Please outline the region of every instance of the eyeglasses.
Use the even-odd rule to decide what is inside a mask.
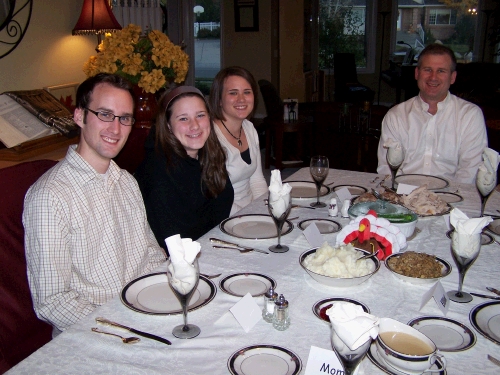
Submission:
[[[84,108],[95,115],[99,119],[104,122],[113,122],[115,118],[118,118],[120,123],[121,124],[125,126],[131,126],[135,123],[135,119],[131,116],[130,115],[118,116],[113,114],[113,113],[102,111],[94,111],[88,108]]]

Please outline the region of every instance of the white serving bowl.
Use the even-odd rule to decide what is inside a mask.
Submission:
[[[437,261],[441,264],[441,268],[442,268],[440,277],[432,278],[423,278],[411,277],[395,272],[389,265],[389,260],[395,258],[400,257],[403,253],[396,253],[391,255],[385,259],[385,265],[388,270],[396,277],[404,281],[412,284],[421,285],[433,284],[442,278],[450,274],[453,267],[445,260],[438,257],[435,257]]]
[[[379,270],[380,266],[380,262],[376,256],[369,259],[374,262],[375,268],[373,272],[369,274],[360,277],[348,278],[338,278],[322,275],[314,272],[307,269],[303,263],[304,260],[307,256],[316,252],[317,248],[307,250],[300,255],[299,259],[299,263],[308,274],[315,280],[320,283],[328,286],[337,287],[349,287],[359,285],[367,280]],[[364,250],[355,248],[356,250],[361,252],[365,255],[371,254]]]

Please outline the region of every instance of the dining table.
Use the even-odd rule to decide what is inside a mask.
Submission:
[[[190,375],[230,373],[227,361],[244,348],[265,345],[287,349],[300,358],[302,369],[300,373],[304,374],[312,346],[332,351],[330,324],[318,318],[313,312],[313,307],[318,301],[334,297],[354,299],[366,305],[374,316],[391,318],[406,323],[418,317],[445,317],[432,298],[421,307],[423,297],[433,285],[414,285],[394,276],[382,262],[380,269],[364,283],[349,287],[333,287],[318,283],[304,270],[299,262],[300,255],[311,247],[299,226],[302,221],[310,219],[331,219],[344,226],[350,222],[349,218],[334,217],[328,217],[328,207],[312,209],[306,208],[316,197],[292,200],[299,206],[292,209],[289,218],[293,218],[293,230],[282,236],[281,243],[289,246],[289,251],[282,253],[240,252],[235,250],[214,248],[209,238],[217,238],[266,251],[277,242],[277,238],[259,239],[239,238],[217,226],[197,240],[202,246],[199,261],[200,272],[204,274],[222,274],[210,281],[215,285],[213,300],[187,314],[188,321],[201,328],[200,336],[190,339],[178,339],[172,335],[172,328],[182,323],[182,314],[165,315],[143,313],[126,306],[119,294],[70,327],[37,351],[8,371],[7,374],[183,374]],[[266,275],[276,282],[276,293],[284,295],[289,305],[290,326],[284,331],[275,330],[271,324],[261,319],[246,333],[229,310],[243,298],[221,290],[219,282],[232,274],[252,274]],[[485,374],[500,373],[500,368],[487,359],[488,354],[500,359],[500,346],[476,330],[470,322],[469,315],[473,308],[491,300],[475,297],[471,303],[450,303],[446,317],[465,325],[473,332],[475,343],[465,350],[442,352],[447,362],[446,374]],[[458,271],[450,250],[450,240],[447,236],[449,215],[418,218],[417,233],[408,243],[408,250],[433,254],[447,261],[452,267],[451,273],[440,280],[445,291],[456,290],[458,286]],[[495,242],[481,247],[480,254],[465,276],[463,291],[487,294],[486,286],[500,288],[500,246]],[[367,189],[380,188],[379,184],[387,176],[370,173],[331,169],[323,184],[329,188],[341,185],[361,186]],[[129,332],[95,324],[98,316],[139,330],[155,334],[171,341],[171,345],[144,338],[136,344],[124,344],[119,338],[95,333],[91,329],[95,327],[124,336],[135,336]],[[463,197],[463,202],[451,203],[470,217],[479,216],[480,198],[475,185],[450,181],[448,186],[441,190],[455,193]],[[270,215],[263,195],[234,215],[236,216],[255,214]],[[357,375],[392,373],[376,365],[367,355],[357,370]],[[496,189],[487,202],[485,213],[499,216],[500,194]],[[285,180],[311,182],[310,168],[302,168]],[[323,240],[334,246],[338,232],[323,234]],[[320,199],[327,203],[336,195],[333,189]],[[257,296],[253,299],[261,308],[264,304],[264,296]],[[165,263],[154,272],[163,272],[167,269]],[[500,239],[496,234],[490,233],[493,238]]]

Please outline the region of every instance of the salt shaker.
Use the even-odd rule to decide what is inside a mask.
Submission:
[[[262,316],[265,322],[271,323],[273,319],[273,318],[275,303],[277,299],[278,295],[275,291],[272,285],[266,293],[265,293],[263,297],[264,301],[264,306],[262,312]]]
[[[275,303],[272,323],[274,328],[278,330],[283,331],[287,329],[290,326],[289,308],[288,302],[282,294],[281,294]]]
[[[333,217],[337,217],[338,215],[338,208],[336,198],[331,198],[329,204],[328,208],[328,212],[329,216]]]
[[[348,218],[349,216],[348,211],[350,207],[351,203],[349,199],[345,199],[341,211],[341,216],[344,218]]]

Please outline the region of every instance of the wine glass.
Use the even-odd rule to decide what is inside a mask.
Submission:
[[[396,174],[398,170],[401,166],[404,160],[404,149],[399,147],[389,147],[387,151],[386,158],[389,167],[391,171],[392,181],[392,187],[391,185],[392,190],[395,190],[395,180]]]
[[[311,158],[310,165],[310,172],[316,186],[317,192],[317,201],[309,205],[312,207],[326,207],[326,204],[319,200],[322,183],[323,183],[327,176],[329,171],[329,159],[325,156],[315,156]]]
[[[176,326],[172,331],[172,333],[176,338],[187,339],[193,338],[199,335],[201,331],[199,327],[195,325],[187,323],[187,317],[188,303],[195,291],[199,281],[199,267],[197,258],[193,261],[194,273],[188,277],[183,278],[181,281],[175,277],[173,266],[170,259],[167,260],[167,275],[170,287],[180,303],[182,308],[184,324]]]
[[[463,280],[468,269],[476,259],[478,257],[481,244],[481,233],[467,236],[463,235],[461,236],[454,230],[451,235],[452,240],[451,245],[452,255],[454,260],[457,265],[459,272],[459,285],[458,290],[446,292],[449,299],[455,302],[464,303],[472,301],[472,297],[469,293],[462,292]],[[464,256],[462,249],[475,249],[471,256]]]
[[[276,225],[277,229],[278,239],[278,244],[269,247],[269,250],[276,253],[281,253],[286,252],[290,249],[288,246],[280,244],[281,234],[283,226],[290,212],[292,207],[290,193],[287,197],[283,197],[277,202],[271,202],[271,197],[269,193],[268,205],[268,209],[271,216]],[[284,207],[277,207],[280,205],[284,205]]]
[[[479,169],[476,175],[476,187],[480,195],[481,199],[481,204],[480,217],[484,217],[484,210],[488,199],[491,194],[494,190],[496,186],[497,182],[496,175],[485,176],[486,172],[480,169]]]
[[[334,329],[332,328],[331,340],[332,346],[336,353],[339,359],[343,366],[345,375],[352,375],[355,371],[360,362],[362,361],[370,347],[372,340],[370,336],[368,340],[356,349],[352,350],[344,343],[336,333]]]

